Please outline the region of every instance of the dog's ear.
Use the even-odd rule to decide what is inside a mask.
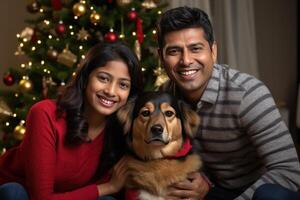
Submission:
[[[182,101],[180,101],[179,104],[179,106],[183,116],[182,115],[183,125],[185,132],[188,136],[192,138],[196,135],[198,128],[200,124],[200,118],[198,114],[187,105],[187,104]]]
[[[123,128],[124,133],[125,135],[129,133],[131,127],[132,119],[132,113],[134,108],[135,102],[135,97],[134,99],[130,99],[126,104],[117,111],[117,117]]]

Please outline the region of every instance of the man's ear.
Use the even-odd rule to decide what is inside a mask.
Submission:
[[[214,41],[211,48],[212,52],[212,57],[215,64],[217,61],[217,45],[216,41]]]
[[[162,62],[163,60],[163,50],[159,48],[158,47],[157,52],[159,57]]]
[[[185,131],[185,132],[190,138],[194,138],[196,135],[198,128],[200,124],[200,118],[198,114],[198,113],[193,110],[185,103],[181,101],[179,103],[180,109],[182,113],[183,117],[182,118],[183,123],[183,127]]]
[[[135,99],[130,99],[132,100],[128,100],[128,102],[122,107],[117,111],[117,118],[121,124],[123,128],[124,134],[125,135],[127,135],[129,132],[131,128],[132,120],[132,114],[134,107],[135,103]]]

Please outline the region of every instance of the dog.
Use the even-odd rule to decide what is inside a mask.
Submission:
[[[196,112],[191,109],[184,103],[178,100],[173,96],[167,93],[157,92],[148,92],[141,95],[134,100],[130,101],[117,112],[117,117],[123,128],[129,151],[130,158],[128,162],[128,168],[131,174],[126,182],[127,188],[133,188],[138,190],[137,195],[139,200],[163,200],[167,187],[173,184],[186,179],[188,173],[200,170],[202,163],[199,155],[191,151],[191,139],[195,136],[200,122],[200,118]]]

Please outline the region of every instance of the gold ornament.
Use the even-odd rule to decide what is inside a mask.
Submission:
[[[132,1],[133,0],[117,0],[118,7],[119,6],[125,6],[129,5]]]
[[[29,77],[24,77],[21,81],[20,79],[19,85],[22,92],[23,90],[27,92],[31,91],[33,87],[33,85],[31,81],[30,82]]]
[[[156,80],[154,84],[155,87],[159,87],[160,86],[168,80],[169,80],[169,78],[165,71],[160,65],[160,61],[159,60],[159,65],[154,71],[155,76],[157,76]]]
[[[146,9],[150,9],[157,8],[157,4],[152,0],[145,0],[141,5],[142,7]]]
[[[47,57],[51,60],[56,60],[58,56],[58,52],[57,51],[52,48],[54,47],[50,47],[48,51],[47,52]]]
[[[136,54],[139,60],[141,60],[141,47],[139,42],[137,41],[139,40],[135,40],[134,47],[134,51]]]
[[[89,31],[87,31],[82,27],[77,34],[77,40],[84,41],[84,40],[88,40],[90,38],[90,34],[87,32]]]
[[[101,16],[100,14],[94,11],[90,16],[90,22],[95,25],[96,25],[100,22]]]
[[[86,8],[85,4],[84,4],[80,2],[73,5],[73,14],[78,17],[79,17],[85,14],[86,12]]]
[[[71,52],[68,48],[68,45],[58,56],[57,61],[62,64],[67,65],[65,66],[72,67],[77,61],[77,56]]]
[[[12,116],[13,112],[12,114],[11,110],[4,100],[1,100],[0,98],[0,116]]]
[[[20,125],[17,125],[14,130],[13,133],[14,138],[20,141],[23,140],[23,139],[25,135],[26,130],[23,124],[21,122]]]
[[[28,27],[27,27],[21,32],[20,37],[20,38],[25,39],[28,41],[30,41],[34,33],[34,30],[32,28]]]

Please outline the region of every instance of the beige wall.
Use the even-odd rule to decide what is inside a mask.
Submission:
[[[22,31],[25,26],[24,19],[30,17],[30,14],[26,10],[27,0],[0,0],[0,88],[3,88],[4,86],[2,79],[3,79],[3,75],[7,70],[7,68],[11,66],[16,67],[20,66],[20,62],[18,58],[14,55],[17,45],[17,41],[16,34]]]
[[[259,69],[260,77],[270,89],[274,97],[277,102],[285,102],[290,110],[290,118],[293,120],[296,108],[295,106],[297,89],[296,91],[297,79],[297,29],[297,0],[254,0],[257,45]]]

